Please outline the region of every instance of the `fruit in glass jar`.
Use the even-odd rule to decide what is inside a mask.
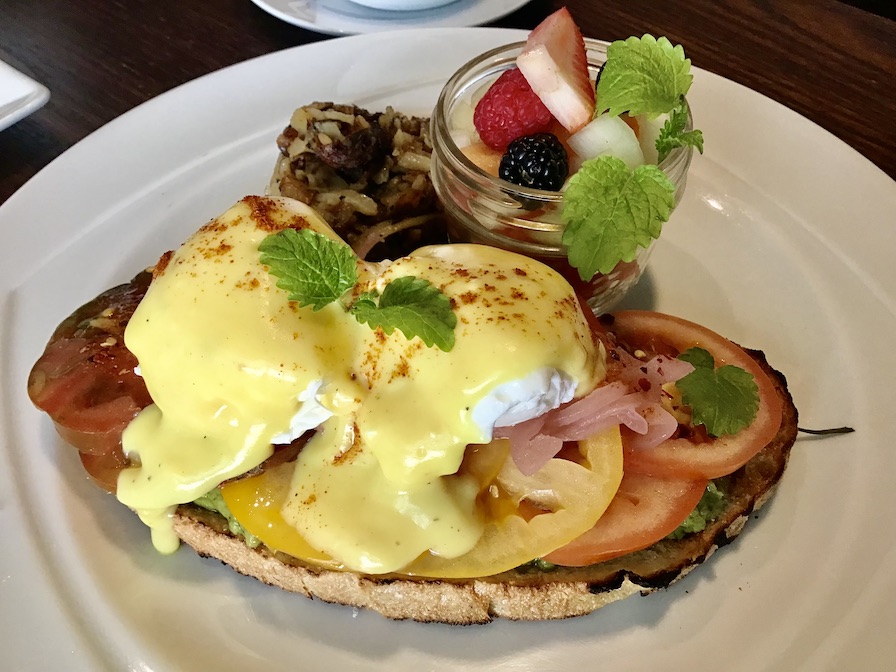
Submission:
[[[482,141],[491,148],[502,150],[514,139],[546,130],[553,120],[551,113],[539,97],[532,89],[519,69],[512,68],[503,72],[488,90],[476,106],[473,117],[474,125]]]
[[[549,133],[542,133],[515,139],[508,147],[500,162],[499,175],[502,179],[517,185],[537,189],[556,191],[562,187],[569,172],[568,156],[565,149],[556,136]]]
[[[586,49],[582,35],[568,10],[564,7],[549,16],[531,32],[525,46],[517,59],[517,65],[532,89],[557,120],[570,132],[577,131],[590,121],[595,107],[595,90],[589,74]]]

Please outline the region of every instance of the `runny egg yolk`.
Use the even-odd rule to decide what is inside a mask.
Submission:
[[[396,277],[424,278],[450,297],[458,321],[452,351],[426,347],[421,340],[359,324],[338,302],[317,311],[296,306],[259,261],[258,244],[268,235],[286,227],[309,228],[337,240],[327,225],[307,206],[287,199],[248,197],[194,234],[173,256],[154,281],[126,330],[125,341],[137,358],[154,404],[143,411],[124,432],[123,449],[140,465],[121,472],[117,495],[152,527],[155,545],[166,552],[178,546],[169,518],[176,505],[192,501],[229,478],[243,474],[263,462],[273,451],[271,442],[319,426],[299,455],[282,515],[312,545],[350,569],[371,573],[397,571],[427,551],[446,559],[467,553],[478,541],[486,524],[475,502],[482,486],[472,477],[456,474],[468,445],[489,442],[492,428],[476,421],[474,409],[515,380],[563,379],[578,396],[591,390],[604,375],[603,365],[571,287],[556,273],[538,262],[499,249],[469,245],[432,246],[390,264],[372,265],[358,260],[358,291],[379,290]],[[307,428],[296,421],[309,406],[308,394],[315,394]],[[557,405],[556,391],[532,389],[532,399],[547,395]]]

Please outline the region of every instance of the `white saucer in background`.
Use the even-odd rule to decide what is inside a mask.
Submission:
[[[23,74],[4,62],[0,60],[0,130],[5,129],[43,106],[49,98],[50,94],[47,88]]]
[[[499,19],[526,4],[530,0],[454,0],[450,2],[442,0],[251,0],[255,5],[277,18],[297,26],[318,32],[335,35],[361,34],[398,29],[475,26]],[[411,11],[410,6],[419,7]]]
[[[414,11],[437,8],[457,1],[459,0],[350,0],[354,3],[377,10],[396,11]]]

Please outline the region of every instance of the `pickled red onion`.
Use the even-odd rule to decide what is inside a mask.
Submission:
[[[627,448],[639,450],[649,450],[672,436],[677,428],[677,420],[659,404],[663,385],[679,379],[693,370],[693,366],[686,362],[659,355],[645,363],[619,349],[621,357],[618,380],[599,387],[584,397],[562,406],[536,418],[512,426],[496,427],[493,434],[497,438],[508,438],[511,443],[511,455],[519,471],[527,476],[534,474],[560,451],[565,441],[583,440],[615,425],[624,425],[631,431],[628,435]]]
[[[632,390],[645,392],[655,400],[660,398],[662,385],[679,380],[694,369],[693,365],[685,361],[661,355],[657,355],[645,362],[640,360],[620,349],[616,350],[620,358],[619,379]]]
[[[625,443],[628,448],[634,450],[648,450],[658,445],[672,436],[678,428],[678,420],[658,403],[651,403],[644,406],[641,410],[647,428],[645,432],[629,434],[625,437]]]

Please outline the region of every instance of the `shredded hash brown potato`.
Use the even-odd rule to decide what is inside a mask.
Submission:
[[[359,257],[374,260],[400,257],[423,245],[446,241],[445,227],[430,176],[431,144],[428,119],[402,115],[390,107],[381,113],[372,113],[353,105],[316,102],[297,109],[276,142],[280,153],[267,193],[301,200],[317,210],[336,232],[351,245]]]

